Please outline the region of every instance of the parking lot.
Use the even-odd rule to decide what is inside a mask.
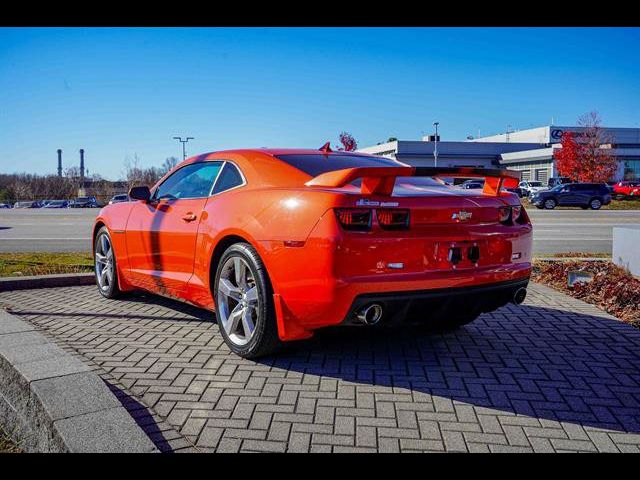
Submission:
[[[154,295],[132,294],[118,301],[101,298],[95,286],[0,292],[0,306],[32,324],[94,368],[161,451],[388,452],[407,451],[518,452],[640,452],[640,331],[620,322],[593,306],[534,283],[523,306],[508,305],[453,333],[440,334],[412,328],[389,332],[361,327],[328,330],[307,341],[294,343],[275,356],[249,361],[232,354],[222,340],[211,313]]]
[[[24,209],[12,210],[0,210],[0,252],[25,252],[44,251],[57,252],[90,251],[90,238],[93,221],[100,209],[64,209],[58,210]],[[547,211],[529,207],[528,211],[534,226],[534,253],[575,252],[593,252],[612,253],[612,227],[633,224],[640,224],[640,210],[601,210],[597,211],[576,209]]]

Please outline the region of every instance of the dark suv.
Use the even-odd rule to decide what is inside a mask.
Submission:
[[[569,177],[552,177],[548,179],[547,185],[550,189],[555,187],[561,184],[565,184],[574,183]]]
[[[580,207],[584,209],[590,208],[596,210],[600,209],[602,205],[608,205],[611,201],[611,195],[606,184],[592,183],[571,183],[569,184],[561,184],[549,190],[540,191],[531,196],[531,203],[542,209],[553,209],[557,206],[573,206]]]

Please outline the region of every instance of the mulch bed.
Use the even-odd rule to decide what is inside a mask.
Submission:
[[[533,261],[532,281],[544,284],[569,295],[595,305],[624,322],[640,328],[640,280],[631,275],[628,271],[608,261],[589,262],[581,261]],[[567,284],[567,277],[570,270],[584,271],[593,274],[593,280],[589,282],[578,282],[570,289]]]

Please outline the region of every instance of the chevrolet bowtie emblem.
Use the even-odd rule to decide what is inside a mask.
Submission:
[[[472,212],[462,211],[460,211],[456,213],[453,213],[451,218],[454,220],[464,221],[470,219],[472,216]]]

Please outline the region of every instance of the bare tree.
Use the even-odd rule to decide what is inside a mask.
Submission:
[[[178,159],[172,156],[165,159],[160,169],[163,175],[167,173],[173,169],[178,163]]]
[[[126,156],[124,164],[125,167],[124,176],[129,188],[142,185],[153,186],[162,176],[161,168],[151,167],[145,168],[140,166],[140,159],[136,153],[132,158]]]

